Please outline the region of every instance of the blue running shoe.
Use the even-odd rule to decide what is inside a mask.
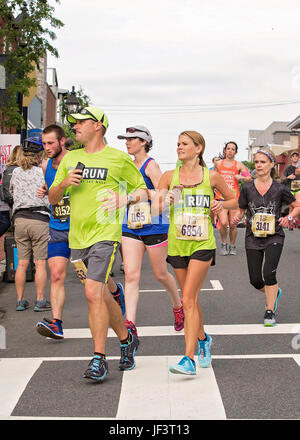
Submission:
[[[83,376],[85,378],[93,380],[98,382],[102,382],[105,378],[108,373],[108,365],[106,360],[100,356],[96,355],[95,355],[90,362],[88,368],[85,372]]]
[[[206,338],[207,339],[202,341],[198,339],[198,363],[200,367],[205,368],[210,367],[211,363],[211,356],[210,349],[212,342],[212,338],[208,335],[205,332]]]
[[[282,289],[280,288],[279,287],[277,297],[275,303],[274,309],[274,313],[276,312],[278,305],[278,301],[282,293]]]
[[[37,332],[43,336],[48,337],[55,339],[64,339],[63,331],[61,322],[55,319],[51,321],[49,319],[45,318],[44,317],[43,321],[40,321],[36,324]]]
[[[116,292],[112,294],[115,300],[119,305],[121,309],[122,313],[122,314],[124,317],[126,313],[125,302],[124,291],[123,287],[121,283],[117,283],[117,288],[118,288]]]
[[[179,363],[175,365],[175,364],[170,366],[169,369],[170,372],[176,374],[192,375],[196,375],[196,366],[195,362],[191,360],[188,356],[184,356],[179,362]]]
[[[128,333],[129,333],[131,338],[131,342],[127,344],[122,344],[120,345],[121,351],[121,356],[119,364],[119,369],[122,371],[126,370],[130,370],[134,368],[136,364],[135,363],[135,355],[139,345],[139,339],[134,335],[130,329],[128,329]]]

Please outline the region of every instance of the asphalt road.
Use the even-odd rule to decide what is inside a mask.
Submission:
[[[81,378],[93,351],[88,325],[87,307],[83,289],[70,264],[66,285],[67,297],[64,312],[65,340],[59,341],[44,338],[37,333],[35,328],[36,322],[45,316],[51,317],[50,312],[42,313],[34,312],[32,307],[23,312],[15,312],[16,294],[14,284],[1,282],[0,287],[0,306],[1,314],[0,355],[0,420],[60,419],[151,420],[298,420],[300,416],[300,309],[299,268],[300,230],[286,232],[286,240],[278,271],[278,280],[283,291],[278,310],[276,328],[266,328],[262,325],[264,312],[264,296],[249,285],[245,255],[243,250],[244,230],[239,228],[237,246],[238,256],[217,257],[217,265],[211,268],[200,296],[207,331],[213,338],[212,354],[213,358],[212,367],[207,369],[198,368],[196,377],[183,377],[169,374],[168,365],[180,359],[184,352],[184,334],[173,331],[173,315],[167,294],[153,277],[147,256],[145,256],[140,287],[140,299],[137,317],[137,325],[141,342],[136,359],[137,365],[134,370],[127,372],[118,372],[118,360],[120,355],[118,339],[109,331],[107,350],[109,365],[109,375],[103,384],[92,384]],[[27,283],[25,296],[32,305],[34,301],[34,283]],[[119,270],[119,255],[113,270],[115,282],[123,282],[124,276]]]

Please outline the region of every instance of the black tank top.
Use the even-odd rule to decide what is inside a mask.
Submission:
[[[263,196],[258,192],[253,181],[244,185],[241,191],[239,199],[239,208],[247,210],[247,222],[245,238],[245,245],[246,249],[264,249],[269,245],[274,243],[283,244],[285,235],[282,227],[278,225],[278,220],[281,216],[281,209],[283,205],[289,205],[296,199],[285,186],[278,182],[274,181],[265,195]],[[253,216],[257,213],[262,213],[262,212],[275,215],[275,234],[265,237],[255,237],[251,229]]]

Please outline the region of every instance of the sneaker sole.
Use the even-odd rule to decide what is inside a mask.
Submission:
[[[264,327],[272,327],[276,326],[276,322],[274,323],[270,323],[266,322],[268,323],[264,323]]]
[[[91,380],[94,382],[102,383],[107,375],[107,372],[105,372],[105,373],[102,377],[98,378],[100,377],[85,375],[84,373],[83,378],[85,378]]]
[[[34,307],[34,311],[37,312],[42,312],[51,311],[51,307],[44,308]]]
[[[36,327],[37,331],[40,335],[54,339],[64,339],[64,336],[62,335],[58,335],[54,333],[47,327],[43,325],[37,325]]]
[[[188,372],[179,368],[180,367],[174,366],[170,366],[169,371],[174,374],[192,375],[196,375],[196,372]]]
[[[175,328],[174,326],[174,330],[177,332],[179,332],[183,330],[184,329],[184,325],[180,328]]]

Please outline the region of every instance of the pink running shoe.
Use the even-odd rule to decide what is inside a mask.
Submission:
[[[184,313],[182,305],[180,308],[176,309],[173,308],[174,317],[175,319],[174,323],[174,327],[175,331],[181,331],[184,327]]]
[[[126,328],[131,330],[132,334],[137,338],[138,338],[137,330],[135,325],[132,321],[128,321],[126,318],[125,324]]]

